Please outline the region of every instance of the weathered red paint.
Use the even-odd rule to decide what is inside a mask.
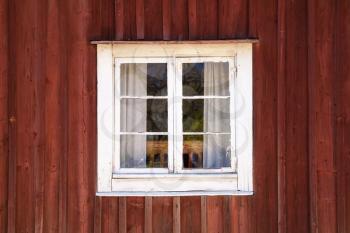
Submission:
[[[121,232],[244,232],[283,233],[350,232],[350,161],[349,156],[350,108],[348,102],[350,90],[350,72],[348,63],[350,56],[350,5],[348,1],[280,0],[77,0],[0,0],[0,228],[0,232],[93,232],[100,233]],[[253,38],[260,39],[254,47],[254,185],[255,195],[251,197],[209,197],[153,198],[95,197],[96,170],[96,49],[90,40],[179,40]]]

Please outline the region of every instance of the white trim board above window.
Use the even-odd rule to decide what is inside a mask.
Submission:
[[[97,195],[106,196],[160,196],[193,195],[249,195],[253,194],[252,174],[252,42],[244,41],[237,42],[233,41],[211,41],[210,43],[198,42],[181,43],[149,42],[109,42],[97,43],[98,109],[98,172]]]

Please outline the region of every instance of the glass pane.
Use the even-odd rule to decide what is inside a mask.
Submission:
[[[165,63],[151,63],[147,64],[147,95],[150,96],[166,96],[167,94],[167,64]]]
[[[147,100],[145,99],[122,99],[121,101],[120,112],[120,127],[121,132],[145,132],[146,130],[147,108]]]
[[[183,99],[183,131],[186,132],[230,132],[230,99],[229,98],[225,99]]]
[[[229,96],[229,63],[225,62],[207,62],[203,63],[183,63],[183,75],[183,95],[186,96]]]
[[[164,135],[121,135],[120,139],[121,165],[120,163],[121,168],[168,168],[168,136]]]
[[[203,122],[204,118],[203,114],[204,110],[204,100],[202,99],[194,99],[196,100],[191,99],[185,100],[184,98],[182,107],[183,109],[183,131],[186,132],[203,132]]]
[[[195,168],[216,169],[231,166],[231,158],[230,135],[218,135],[213,134],[209,135],[183,135],[183,168]]]
[[[204,74],[203,76],[204,68],[204,63],[184,63],[182,67],[183,79],[183,95],[186,96],[191,96],[204,95]]]
[[[168,115],[167,100],[161,99],[148,99],[147,102],[147,131],[150,132],[167,132],[168,126],[167,128],[168,120]]]
[[[121,64],[120,86],[121,96],[167,96],[167,63],[128,63],[126,64]]]
[[[120,122],[121,132],[167,132],[168,117],[167,100],[165,99],[122,99],[121,102]]]

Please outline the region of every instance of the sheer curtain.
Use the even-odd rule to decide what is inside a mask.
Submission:
[[[230,132],[229,99],[204,99],[204,122],[203,124],[204,132]],[[229,135],[217,135],[214,134],[210,135],[204,135],[203,156],[203,168],[217,168],[226,167],[229,161],[228,154],[230,139]],[[204,96],[229,96],[229,67],[227,63],[219,63],[209,62],[204,64]]]
[[[124,99],[121,101],[120,122],[122,132],[146,132],[147,103],[147,99]],[[137,63],[139,64],[123,64],[121,67],[121,96],[147,96],[147,64]],[[146,135],[121,135],[121,167],[128,168],[146,167]]]

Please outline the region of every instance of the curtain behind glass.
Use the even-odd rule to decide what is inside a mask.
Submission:
[[[121,132],[146,132],[147,102],[145,99],[128,99],[121,102],[121,111],[120,116]],[[147,96],[147,64],[140,64],[125,64],[121,65],[121,96]],[[128,168],[146,167],[146,136],[142,135],[136,136],[129,135],[121,137],[121,167]]]
[[[229,155],[230,135],[204,135],[203,155],[203,168],[218,168],[230,166],[229,163]],[[230,132],[230,126],[229,122],[230,118],[229,109],[229,100],[221,99],[204,99],[204,132]],[[229,96],[229,68],[228,63],[215,63],[209,62],[204,64],[204,96]]]

